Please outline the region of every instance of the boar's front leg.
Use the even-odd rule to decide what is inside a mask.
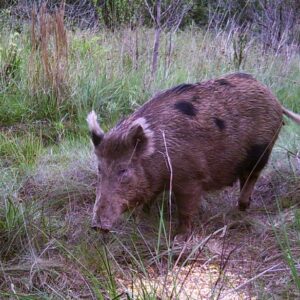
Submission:
[[[259,176],[259,174],[257,171],[256,173],[249,175],[245,175],[240,177],[240,195],[238,203],[239,209],[242,211],[247,210],[245,209],[249,208],[251,200],[251,196],[255,185]]]
[[[175,191],[175,198],[177,206],[179,223],[175,238],[177,242],[185,241],[189,238],[192,232],[192,221],[193,217],[197,212],[198,204],[201,193],[199,187],[195,186],[187,186],[183,185],[182,190]]]

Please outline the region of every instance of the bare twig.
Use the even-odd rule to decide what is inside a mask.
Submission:
[[[168,167],[170,172],[169,189],[169,213],[170,219],[169,238],[169,242],[171,239],[171,228],[172,224],[171,219],[171,206],[172,194],[173,172],[172,165],[168,150],[166,140],[164,131],[162,131],[162,133],[165,149],[165,153],[167,160]]]

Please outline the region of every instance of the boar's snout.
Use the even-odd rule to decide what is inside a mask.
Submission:
[[[96,198],[96,201],[94,205],[91,226],[93,229],[98,230],[104,232],[108,232],[112,230],[116,222],[117,222],[125,208],[124,201],[118,197],[114,196],[109,198],[102,195],[101,198],[99,193]]]

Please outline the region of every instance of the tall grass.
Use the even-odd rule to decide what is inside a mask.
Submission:
[[[172,52],[168,51],[168,33],[162,33],[157,77],[152,81],[150,75],[154,30],[149,28],[123,29],[115,31],[68,31],[62,22],[62,10],[51,16],[43,9],[40,13],[35,13],[33,24],[23,27],[20,33],[3,28],[0,32],[0,126],[0,296],[23,299],[75,298],[104,299],[216,299],[241,299],[254,296],[295,297],[299,296],[299,215],[298,211],[299,187],[299,129],[288,121],[273,152],[273,158],[255,193],[254,210],[247,215],[231,215],[230,210],[235,204],[237,188],[205,197],[201,208],[205,213],[196,223],[194,239],[182,247],[174,245],[170,239],[170,228],[174,228],[175,218],[168,213],[175,208],[164,207],[168,201],[159,200],[149,215],[127,215],[119,224],[116,231],[106,237],[90,230],[89,224],[95,190],[96,170],[85,123],[86,113],[93,108],[99,112],[102,127],[108,129],[121,117],[130,113],[156,92],[180,83],[203,80],[241,69],[252,74],[271,88],[285,106],[299,112],[300,80],[299,55],[296,49],[286,46],[279,52],[267,51],[255,40],[240,40],[235,30],[211,32],[192,27],[174,34]],[[283,285],[276,281],[283,273],[286,278]],[[267,212],[259,212],[264,203]]]
[[[4,80],[0,93],[1,101],[1,125],[22,121],[45,120],[60,121],[64,124],[71,120],[75,124],[83,122],[82,116],[93,107],[101,112],[102,119],[111,124],[123,114],[127,114],[150,97],[155,92],[183,82],[192,82],[207,79],[226,73],[235,71],[242,66],[244,71],[251,73],[270,86],[284,104],[297,111],[299,91],[299,62],[297,50],[288,46],[280,52],[267,53],[254,39],[245,41],[239,50],[243,52],[238,63],[236,46],[240,37],[234,31],[213,33],[205,32],[193,27],[182,32],[178,32],[174,35],[172,51],[170,55],[167,46],[168,33],[162,35],[159,67],[156,79],[151,81],[150,72],[153,30],[145,28],[123,29],[113,33],[108,31],[86,32],[66,31],[61,20],[63,16],[61,11],[51,18],[43,9],[30,26],[25,27],[21,34],[2,30],[0,34],[1,42],[1,71],[14,78]],[[166,56],[170,56],[168,65],[164,63]],[[7,65],[12,65],[12,71],[7,71]],[[7,45],[6,40],[12,40],[11,44]]]
[[[64,3],[57,9],[53,15],[47,14],[46,1],[41,7],[38,15],[35,9],[32,13],[31,32],[31,54],[29,58],[29,88],[31,86],[33,95],[38,94],[41,89],[43,93],[54,96],[53,97],[56,101],[56,109],[59,110],[63,100],[66,96],[68,88],[68,43],[66,34],[66,30],[64,26]]]

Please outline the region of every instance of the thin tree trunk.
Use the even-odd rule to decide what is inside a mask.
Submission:
[[[139,64],[139,35],[138,28],[140,27],[136,26],[135,31],[135,68],[137,71]]]
[[[152,79],[155,77],[157,69],[159,52],[160,41],[161,29],[161,23],[160,25],[161,17],[161,0],[157,0],[156,3],[156,16],[155,20],[156,22],[155,35],[153,51],[152,66],[151,75]]]
[[[155,38],[153,51],[152,68],[151,75],[152,73],[152,79],[156,74],[158,62],[159,48],[160,44],[160,40],[161,30],[160,28],[156,28],[155,33]]]
[[[171,31],[169,32],[169,36],[170,37],[166,38],[166,53],[165,62],[164,77],[166,78],[168,74],[169,69],[171,64],[171,58],[173,46],[173,38],[172,40],[173,34],[175,32]]]

